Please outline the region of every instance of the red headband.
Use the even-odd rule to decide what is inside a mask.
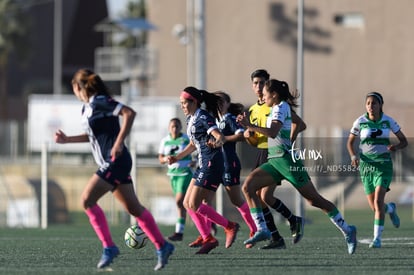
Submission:
[[[183,97],[183,98],[198,102],[198,100],[189,93],[185,91],[182,91],[181,93],[181,97]]]

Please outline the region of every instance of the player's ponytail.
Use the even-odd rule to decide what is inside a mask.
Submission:
[[[288,84],[284,81],[280,81],[275,79],[271,79],[267,81],[266,80],[265,87],[266,87],[268,91],[278,93],[280,101],[285,101],[292,107],[290,108],[295,108],[299,106],[297,103],[297,100],[299,96],[296,91],[293,95],[290,91]]]
[[[78,84],[81,88],[85,89],[88,98],[93,95],[97,94],[101,95],[105,95],[109,96],[109,93],[107,88],[100,76],[96,74],[92,71],[88,69],[79,69],[75,74],[73,78],[72,83],[78,83]]]
[[[219,119],[220,109],[220,105],[221,97],[213,93],[210,93],[204,90],[200,90],[203,100],[203,101],[205,104],[205,109],[215,117],[213,118]]]

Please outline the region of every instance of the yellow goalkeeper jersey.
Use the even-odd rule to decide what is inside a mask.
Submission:
[[[266,122],[267,124],[267,119],[270,114],[271,108],[269,107],[264,103],[260,104],[258,101],[257,103],[253,105],[249,108],[250,120],[251,123],[256,126],[263,127],[267,127]],[[255,134],[258,140],[257,148],[263,149],[267,149],[268,147],[268,137],[256,132]]]

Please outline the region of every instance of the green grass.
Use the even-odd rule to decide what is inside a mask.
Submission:
[[[224,232],[219,228],[218,238],[221,245],[207,255],[194,255],[196,250],[186,246],[198,236],[195,228],[190,223],[187,227],[184,241],[176,243],[176,250],[167,267],[160,272],[164,274],[212,274],[216,275],[237,274],[359,274],[414,274],[414,225],[412,221],[411,209],[399,207],[399,213],[402,221],[400,229],[394,229],[387,215],[383,241],[383,248],[379,249],[368,249],[368,242],[372,236],[373,214],[367,211],[346,211],[346,220],[358,227],[358,247],[355,255],[348,255],[343,237],[321,211],[307,211],[306,216],[305,236],[298,244],[292,245],[288,227],[284,223],[279,225],[279,230],[285,238],[287,249],[264,251],[256,249],[245,249],[242,243],[248,236],[247,227],[243,225],[235,244],[229,249],[224,249]],[[0,229],[0,274],[94,274],[102,272],[95,268],[101,253],[100,243],[88,223],[82,218],[69,225],[52,225],[47,230],[35,229],[16,229],[4,228]],[[111,266],[113,274],[152,274],[156,260],[154,246],[150,243],[141,250],[130,249],[123,244],[123,234],[127,226],[111,226],[114,239],[120,248],[121,254]],[[172,232],[174,226],[162,226],[161,230],[166,236]]]

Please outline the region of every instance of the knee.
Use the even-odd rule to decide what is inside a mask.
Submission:
[[[184,208],[184,204],[183,200],[178,200],[176,203],[177,208],[181,209]]]
[[[189,201],[185,200],[184,202],[183,200],[183,207],[188,210],[192,210],[191,209]]]
[[[82,195],[80,202],[82,207],[83,207],[84,211],[85,210],[91,207],[97,203],[95,202],[91,201],[88,196],[84,195]]]
[[[242,191],[245,197],[251,197],[255,195],[256,195],[256,191],[257,191],[254,185],[254,182],[248,178],[245,182],[242,187]]]
[[[261,200],[267,204],[268,205],[273,205],[276,201],[276,200],[273,195],[273,193],[267,192],[260,192],[260,196]]]

